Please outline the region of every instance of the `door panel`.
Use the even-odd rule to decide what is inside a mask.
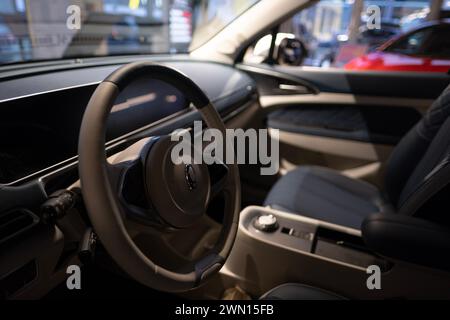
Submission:
[[[268,114],[267,119],[267,124],[270,128],[274,128],[288,132],[295,133],[340,139],[391,145],[395,145],[417,121],[421,118],[421,114],[416,110],[412,108],[390,107],[384,107],[361,104],[357,106],[351,106],[343,104],[305,104],[300,107],[297,105],[281,108]],[[401,122],[396,120],[401,118]]]
[[[298,165],[320,165],[334,168],[354,177],[365,179],[373,183],[380,184],[382,169],[392,150],[405,133],[420,120],[423,114],[449,83],[449,75],[441,73],[394,72],[365,72],[336,69],[303,68],[299,67],[240,64],[238,68],[246,71],[254,78],[258,85],[261,103],[268,129],[280,129],[280,143],[281,173],[291,169]],[[290,86],[288,90],[281,90],[283,84]]]

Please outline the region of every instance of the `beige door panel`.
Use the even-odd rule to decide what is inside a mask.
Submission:
[[[279,131],[279,138],[281,143],[285,143],[296,147],[321,153],[325,153],[339,156],[348,157],[370,161],[386,161],[394,147],[388,145],[368,143],[364,142],[340,139],[326,137],[322,137],[304,134]],[[269,129],[269,133],[272,134],[274,129]]]
[[[279,131],[280,147],[280,174],[284,174],[287,172],[296,168],[300,165],[316,165],[323,166],[338,170],[350,177],[364,180],[381,187],[384,165],[388,158],[394,147],[390,145],[375,144],[348,140],[316,136]],[[269,129],[269,133],[273,133],[273,129]]]

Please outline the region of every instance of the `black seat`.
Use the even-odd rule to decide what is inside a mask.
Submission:
[[[437,195],[447,190],[450,178],[443,169],[450,163],[450,86],[448,86],[423,117],[401,140],[394,150],[387,164],[385,179],[385,193],[381,194],[377,188],[365,182],[347,177],[334,170],[318,167],[301,167],[288,173],[277,182],[269,193],[265,201],[266,206],[341,225],[359,229],[364,218],[373,213],[382,212],[398,212],[410,215],[420,216],[429,204],[428,200],[435,199]],[[448,215],[434,216],[427,215],[427,219],[448,223],[450,219]]]
[[[377,188],[368,183],[345,176],[336,171],[327,168],[310,166],[303,166],[286,174],[283,178],[279,180],[268,196],[265,203],[273,208],[306,216],[321,220],[354,228],[359,228],[363,219],[369,214],[375,212],[384,212],[390,209],[390,205],[380,194]]]
[[[287,283],[276,287],[272,289],[263,295],[260,299],[265,300],[346,300],[343,297],[331,292],[318,288],[296,283]]]

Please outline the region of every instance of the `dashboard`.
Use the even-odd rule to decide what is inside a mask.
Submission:
[[[98,83],[122,64],[87,67],[48,72],[39,71],[30,75],[13,75],[6,73],[0,79],[3,90],[0,94],[0,185],[15,185],[32,180],[72,161],[76,161],[78,136],[82,118],[85,108]],[[118,97],[109,116],[106,136],[107,146],[114,144],[155,124],[176,117],[180,120],[189,114],[192,122],[194,111],[182,93],[169,84],[144,76],[133,81]],[[232,67],[215,63],[195,61],[170,61],[159,61],[177,69],[186,74],[203,89],[222,115],[233,110],[254,95],[255,86],[250,77]],[[177,127],[187,125],[176,121],[175,125],[163,127],[163,133],[168,133]]]
[[[91,85],[18,99],[4,103],[0,109],[0,183],[10,183],[42,169],[56,164],[77,154],[77,143],[79,130],[84,110],[96,85]],[[188,103],[181,92],[169,85],[160,81],[146,78],[136,80],[120,94],[109,116],[106,137],[108,142],[120,136],[185,109],[188,107]]]
[[[65,264],[75,263],[80,239],[89,223],[86,217],[82,202],[55,225],[42,218],[41,205],[55,193],[75,185],[78,180],[78,138],[83,115],[89,100],[97,85],[111,73],[124,64],[141,60],[151,60],[177,69],[187,75],[204,91],[228,126],[241,126],[243,121],[258,112],[260,107],[255,83],[246,73],[228,65],[169,57],[134,57],[89,59],[80,63],[38,64],[24,68],[19,67],[0,67],[0,201],[0,298],[11,297],[32,298],[41,297],[66,277]],[[108,156],[119,152],[144,137],[168,134],[179,128],[190,128],[195,120],[201,120],[201,116],[181,92],[172,86],[145,75],[136,79],[117,97],[108,119],[106,137],[105,150]]]

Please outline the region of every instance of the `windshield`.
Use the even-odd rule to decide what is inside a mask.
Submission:
[[[177,53],[186,53],[204,43],[237,17],[258,1],[255,0],[87,0],[0,0],[0,64],[57,59],[136,54]]]

